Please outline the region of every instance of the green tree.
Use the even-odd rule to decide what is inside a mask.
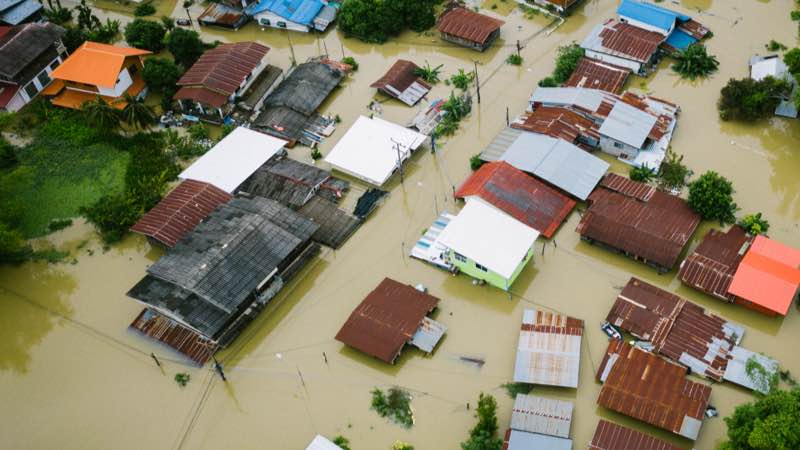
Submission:
[[[152,91],[162,93],[176,91],[176,84],[180,78],[181,74],[179,67],[171,60],[167,58],[152,57],[147,59],[142,70],[142,75],[146,84]]]
[[[124,108],[121,111],[122,120],[135,128],[144,129],[151,125],[155,122],[155,115],[151,108],[145,104],[144,99],[135,97],[126,92],[121,100],[125,102]]]
[[[496,410],[497,406],[495,398],[491,395],[480,393],[476,415],[478,422],[470,431],[470,435],[469,439],[461,443],[462,450],[500,450],[502,446],[502,439],[497,437],[498,426],[496,414]]]
[[[738,225],[742,227],[746,231],[753,236],[764,233],[768,231],[770,225],[768,221],[762,217],[762,213],[758,213],[745,215],[742,219],[739,220]]]
[[[689,46],[686,50],[679,50],[673,56],[677,61],[671,68],[683,78],[693,79],[706,77],[718,70],[719,63],[715,56],[708,54],[706,47],[702,44],[697,43]]]
[[[84,113],[86,113],[89,122],[94,124],[99,130],[108,131],[116,130],[120,124],[120,116],[119,111],[110,105],[98,95],[95,99],[84,102],[81,108]]]
[[[722,224],[735,222],[735,213],[737,206],[732,197],[734,190],[731,182],[724,177],[713,171],[707,171],[696,180],[689,184],[689,192],[688,203],[691,208],[701,215],[703,219],[712,220],[717,220]]]
[[[4,169],[9,168],[14,166],[18,163],[17,152],[16,147],[11,144],[7,141],[0,134],[0,169]]]
[[[474,81],[475,73],[470,71],[471,72],[465,72],[464,69],[458,69],[458,73],[455,74],[450,77],[450,83],[457,88],[463,90],[467,90],[472,82]]]
[[[718,108],[721,120],[729,120],[755,121],[762,118],[771,117],[780,101],[789,95],[791,86],[787,81],[769,76],[759,81],[749,78],[739,79],[731,79],[721,91],[721,95],[718,101]]]
[[[579,61],[584,55],[585,53],[584,49],[577,44],[574,43],[570,45],[559,47],[557,52],[555,68],[552,76],[555,82],[560,85],[567,81],[576,68]]]
[[[43,11],[43,15],[51,22],[60,25],[69,22],[72,18],[72,11],[62,6],[60,0],[47,0],[47,8]]]
[[[25,261],[32,253],[32,249],[19,231],[11,228],[6,223],[0,223],[0,263],[17,263]]]
[[[204,51],[204,45],[196,31],[180,28],[176,28],[168,34],[166,40],[166,47],[172,54],[176,62],[186,69],[192,66]]]
[[[65,26],[65,33],[62,37],[62,41],[64,45],[67,49],[69,53],[73,52],[83,44],[86,40],[86,36],[83,30],[77,27],[71,26]]]
[[[558,87],[559,83],[556,81],[554,77],[550,76],[548,76],[539,81],[538,84],[539,87]]]
[[[437,84],[440,80],[440,72],[443,66],[443,63],[435,67],[431,67],[427,60],[425,66],[419,67],[415,69],[414,74],[430,84]]]
[[[645,165],[646,166],[634,166],[629,169],[629,178],[634,181],[646,183],[651,181],[655,176],[655,171]]]
[[[353,72],[358,71],[359,66],[358,63],[354,57],[350,56],[347,56],[342,58],[341,62],[350,66]]]
[[[137,18],[135,19],[125,27],[124,36],[127,43],[133,47],[149,50],[157,53],[164,48],[164,38],[166,34],[166,29],[161,23],[154,21]]]
[[[350,450],[349,444],[350,444],[349,440],[345,437],[341,435],[336,435],[338,436],[335,436],[332,442],[343,450]]]
[[[390,37],[395,36],[405,29],[411,29],[418,32],[424,31],[435,24],[434,7],[437,2],[433,0],[399,0],[390,2],[381,0],[343,0],[337,16],[340,29],[348,36],[355,37],[366,42],[383,43]]]
[[[777,389],[753,402],[740,405],[735,409],[732,415],[724,419],[727,429],[727,439],[719,445],[718,450],[791,450],[800,448],[800,388],[794,388],[788,391]]]
[[[136,6],[134,10],[134,16],[139,17],[147,16],[155,14],[156,8],[152,4],[152,2],[145,2]]]
[[[784,54],[783,60],[788,68],[789,72],[795,75],[800,74],[800,48],[793,48]]]
[[[391,450],[414,450],[414,446],[408,443],[397,440],[393,444]]]
[[[683,155],[679,155],[670,148],[668,148],[666,156],[658,171],[659,185],[666,189],[680,189],[684,187],[690,174],[690,170],[683,162]]]

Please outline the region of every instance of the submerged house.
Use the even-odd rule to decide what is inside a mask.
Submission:
[[[419,67],[411,61],[401,59],[395,62],[389,70],[379,79],[370,86],[391,97],[399,100],[409,106],[413,106],[431,90],[431,85],[420,78],[416,73]]]
[[[439,17],[436,24],[437,29],[440,33],[442,39],[466,47],[481,51],[485,50],[499,37],[501,27],[505,22],[501,20],[479,13],[465,7],[457,2],[452,2]]]
[[[586,56],[601,61],[629,69],[637,75],[645,76],[654,69],[660,57],[659,48],[667,37],[657,32],[648,30],[614,19],[610,19],[604,23],[595,26],[581,44]]]
[[[709,35],[710,30],[690,17],[652,3],[639,0],[623,0],[617,10],[617,14],[622,22],[633,25],[639,28],[658,33],[666,37],[662,47],[667,53],[685,49]]]
[[[698,437],[711,394],[711,387],[686,379],[686,368],[620,340],[612,339],[597,370],[596,378],[603,384],[597,401],[600,406],[690,439],[695,441]]]
[[[572,450],[572,441],[569,436],[574,405],[570,402],[517,393],[511,415],[510,427],[505,434],[503,448],[505,450],[528,450],[533,449]]]
[[[547,238],[551,238],[575,206],[576,202],[565,195],[503,161],[498,161],[485,164],[470,176],[455,192],[455,198],[464,199],[479,198],[498,209],[537,231]]]
[[[595,432],[589,445],[588,450],[640,450],[644,449],[651,450],[683,450],[682,448],[633,429],[629,428],[601,419],[596,428]]]
[[[625,83],[631,72],[630,68],[623,67],[599,60],[587,57],[582,57],[574,70],[568,80],[564,83],[564,87],[574,87],[592,89],[596,89],[616,94],[621,94]]]
[[[183,110],[189,113],[200,115],[202,119],[217,123],[221,123],[232,109],[232,105],[236,98],[244,92],[266,66],[266,56],[270,48],[255,42],[239,42],[220,45],[205,52],[184,74],[177,83],[178,89],[173,98],[179,102]]]
[[[133,328],[176,349],[200,364],[210,358],[216,348],[228,345],[303,266],[318,253],[319,247],[310,240],[317,227],[313,222],[274,201],[256,197],[251,199],[237,197],[216,209],[147,270],[147,275],[128,292],[129,296],[145,305],[146,309],[133,323]]]
[[[361,115],[341,138],[330,152],[326,155],[325,159],[333,168],[377,187],[384,185],[393,174],[400,169],[402,164],[426,141],[427,136],[394,123],[378,118],[369,118]]]
[[[770,386],[763,379],[749,377],[744,369],[750,358],[755,358],[768,375],[776,374],[778,367],[778,362],[743,348],[739,344],[745,332],[744,327],[707,311],[698,305],[636,278],[631,278],[618,296],[606,319],[608,323],[629,333],[647,344],[654,352],[686,367],[693,373],[717,382],[726,380],[766,394]]]
[[[27,23],[32,23],[41,21],[42,17],[43,6],[39,1],[33,0],[2,0],[0,3],[0,26],[14,26]]]
[[[295,67],[285,76],[283,80],[267,97],[253,124],[254,128],[288,141],[290,147],[299,142],[310,147],[314,146],[332,133],[335,126],[333,119],[320,116],[317,110],[346,76],[346,68],[336,62],[325,59],[312,59]]]
[[[146,94],[147,90],[141,73],[144,63],[143,56],[151,54],[149,51],[87,41],[50,73],[53,83],[41,92],[42,95],[51,97],[52,104],[73,109],[80,109],[85,102],[94,100],[99,97],[116,108],[121,109],[126,105],[123,98],[126,93],[138,99]]]
[[[573,6],[579,3],[582,0],[528,0],[535,4],[545,7],[549,10],[553,10],[562,15],[569,9]]]
[[[214,26],[236,30],[242,27],[248,21],[248,17],[239,9],[227,5],[223,3],[217,3],[211,2],[208,6],[197,19],[198,24],[206,26]]]
[[[346,345],[390,364],[394,363],[407,343],[431,354],[446,330],[446,326],[428,317],[439,304],[438,298],[386,277],[359,305],[351,314],[337,334],[335,338]]]
[[[0,110],[11,112],[18,111],[52,83],[51,73],[67,58],[67,51],[61,40],[65,32],[63,28],[48,22],[5,27],[0,27]]]
[[[685,284],[725,302],[733,302],[735,298],[728,291],[734,275],[752,240],[741,226],[734,225],[726,233],[716,229],[711,229],[704,237],[696,249],[681,263],[678,277]]]
[[[795,78],[789,73],[789,69],[783,61],[780,55],[773,55],[763,56],[755,55],[749,60],[750,72],[750,76],[753,80],[760,81],[767,77],[784,80],[791,84],[792,90],[789,95],[781,99],[775,111],[775,115],[790,118],[798,118],[798,111],[793,99],[794,99],[798,88]]]
[[[586,242],[603,246],[655,267],[660,272],[667,272],[675,266],[682,251],[697,227],[701,219],[699,215],[689,207],[685,200],[662,192],[651,186],[614,174],[608,174],[601,182],[599,187],[588,198],[589,207],[582,217],[576,230]]]
[[[248,15],[253,17],[260,26],[303,32],[309,32],[314,30],[322,32],[334,21],[338,9],[332,4],[318,0],[259,0],[249,5],[245,10]]]
[[[517,350],[513,381],[524,383],[563,387],[578,388],[582,337],[584,325],[584,321],[561,314],[536,309],[523,311],[523,317]]]
[[[509,125],[513,128],[541,134],[560,139],[590,151],[596,149],[600,144],[599,128],[593,120],[571,109],[564,107],[557,107],[541,106],[530,112],[524,113]]]
[[[507,291],[533,256],[534,244],[539,235],[538,231],[512,217],[486,202],[479,197],[474,197],[467,200],[466,204],[458,214],[449,223],[439,236],[439,242],[448,249],[444,258],[459,271],[465,273],[478,280]]]

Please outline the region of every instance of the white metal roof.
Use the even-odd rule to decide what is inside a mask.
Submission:
[[[561,331],[556,327],[552,327],[552,331],[537,331],[526,326],[533,326],[536,320],[536,310],[524,310],[523,319],[519,338],[513,379],[515,382],[577,388],[579,380],[579,372],[582,336],[578,334],[568,334]]]
[[[539,235],[539,232],[495,208],[479,198],[468,198],[465,206],[440,234],[438,241],[454,251],[467,257],[506,278],[510,278]]]
[[[752,358],[762,366],[771,377],[775,373],[779,370],[779,365],[778,361],[763,355],[754,352],[737,345],[733,347],[730,353],[731,358],[728,362],[725,371],[723,375],[723,379],[756,391],[766,394],[769,388],[768,383],[764,383],[763,380],[754,380],[747,372],[746,367],[748,361]]]
[[[560,105],[571,105],[580,107],[589,111],[596,111],[604,99],[610,95],[603,91],[595,89],[572,87],[538,87],[530,98],[530,102]]]
[[[511,430],[507,450],[527,450],[536,449],[559,450],[572,450],[572,440],[568,439],[515,430]]]
[[[517,430],[565,438],[569,438],[574,406],[571,402],[524,394],[517,394],[512,412],[510,428]]]
[[[582,200],[586,199],[603,176],[610,166],[608,163],[563,140],[544,135],[526,132],[522,132],[505,151],[500,158],[518,169],[532,174]]]
[[[306,450],[342,450],[341,448],[326,438],[320,435],[316,435],[312,442],[307,446]]]
[[[412,152],[420,146],[425,140],[426,136],[397,124],[380,119],[360,116],[324,159],[335,168],[377,186],[383,185],[390,177],[398,166],[398,152],[394,142],[399,143],[400,154],[399,158],[402,162],[409,158]]]
[[[599,129],[599,133],[618,141],[632,146],[641,149],[657,120],[655,116],[632,106],[619,100],[614,106],[608,116]]]
[[[181,173],[178,177],[183,180],[192,179],[209,183],[229,193],[233,193],[252,173],[283,148],[286,141],[242,127],[238,127]]]
[[[776,55],[772,57],[766,57],[756,61],[751,64],[751,78],[757,81],[759,81],[769,76],[776,78],[783,79],[787,78],[788,72],[788,68],[779,56]]]

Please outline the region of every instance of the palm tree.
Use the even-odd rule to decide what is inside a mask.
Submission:
[[[126,92],[122,99],[116,101],[119,102],[124,102],[125,105],[121,112],[122,120],[135,128],[145,129],[155,121],[155,115],[151,108],[145,104],[143,98],[138,98],[133,96]]]
[[[114,108],[110,105],[98,95],[95,99],[84,102],[81,108],[83,112],[85,112],[90,122],[102,130],[111,131],[117,129],[120,124],[120,116],[119,111]]]
[[[439,76],[441,70],[443,66],[443,63],[435,67],[431,67],[429,63],[426,60],[426,65],[423,67],[419,67],[415,69],[414,74],[430,84],[434,84],[438,83],[440,79]]]

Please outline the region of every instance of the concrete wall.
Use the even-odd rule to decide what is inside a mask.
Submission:
[[[635,73],[637,74],[643,71],[642,64],[636,61],[631,60],[587,49],[585,53],[587,57],[601,60],[608,63],[613,64],[631,69]]]
[[[25,80],[21,88],[5,108],[8,111],[17,111],[32,100],[42,90],[51,84],[52,80],[50,80],[43,84],[40,79],[40,75],[45,72],[48,76],[53,72],[51,68],[54,62],[62,63],[66,56],[62,57],[60,54],[50,62],[46,67],[30,80]],[[31,83],[37,88],[37,94],[31,97],[25,90],[25,86]]]
[[[600,136],[600,149],[605,153],[618,157],[623,156],[623,159],[631,159],[635,158],[639,151],[637,148],[610,138],[606,136]]]
[[[264,27],[271,27],[273,28],[284,29],[301,32],[310,32],[309,27],[305,25],[289,21],[286,19],[269,11],[265,11],[265,12],[254,15],[259,26]],[[278,22],[286,24],[284,26],[278,26]]]
[[[470,258],[466,258],[466,262],[457,259],[454,251],[449,249],[448,256],[448,261],[452,263],[462,272],[476,279],[482,280],[491,285],[506,291],[508,291],[513,283],[533,256],[533,245],[528,251],[525,257],[519,264],[510,278],[506,278],[488,269],[484,270],[477,267],[476,262]]]

